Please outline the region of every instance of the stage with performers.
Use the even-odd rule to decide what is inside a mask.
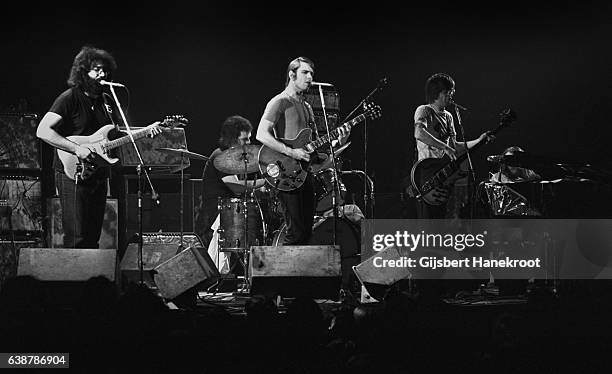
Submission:
[[[202,10],[176,4],[150,5],[135,11],[108,4],[86,8],[52,4],[11,13],[2,24],[5,77],[0,94],[0,369],[29,355],[64,354],[63,367],[109,370],[128,367],[176,371],[189,367],[199,371],[346,372],[449,370],[552,372],[570,369],[603,371],[612,304],[612,219],[612,135],[606,108],[612,98],[606,73],[612,61],[609,49],[609,9],[592,6],[507,6],[502,10],[454,3],[412,4],[408,10],[385,4],[260,5],[213,4]]]

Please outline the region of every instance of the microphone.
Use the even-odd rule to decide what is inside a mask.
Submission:
[[[452,105],[456,107],[461,110],[467,111],[468,110],[467,108],[460,105],[451,100],[450,103]]]
[[[316,85],[326,87],[333,87],[333,85],[328,83],[316,82],[310,82],[311,85]]]
[[[486,158],[488,162],[496,163],[500,163],[503,160],[504,156],[505,155],[489,155],[491,156],[487,156],[487,158]]]
[[[112,86],[119,87],[125,87],[125,85],[119,83],[104,81],[106,80],[101,80],[97,82],[102,85]]]
[[[378,88],[381,88],[387,85],[388,83],[388,78],[384,77],[385,78],[380,79],[378,84]]]

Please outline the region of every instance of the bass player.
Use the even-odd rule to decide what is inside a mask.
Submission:
[[[457,143],[452,114],[445,109],[451,105],[453,96],[455,92],[455,82],[449,75],[442,73],[437,73],[427,79],[425,87],[426,104],[417,107],[414,117],[415,126],[414,135],[416,142],[417,161],[429,158],[441,158],[447,156],[454,161],[464,148],[463,143]],[[445,218],[446,204],[436,205],[430,205],[420,199],[417,203],[417,217],[422,219],[437,218]],[[467,142],[468,149],[482,141],[490,142],[494,137],[486,131],[476,139]],[[435,193],[448,196],[449,192],[447,188],[438,187]]]

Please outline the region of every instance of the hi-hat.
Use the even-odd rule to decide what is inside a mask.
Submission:
[[[214,158],[214,167],[225,173],[232,174],[241,174],[245,173],[245,159],[246,161],[246,173],[256,172],[259,171],[257,159],[260,147],[260,145],[245,145],[243,146],[237,146],[226,150]]]
[[[322,170],[328,169],[333,167],[333,165],[330,155],[327,155],[327,157],[322,163],[317,165],[317,164],[312,165],[312,171],[316,173],[317,171]],[[334,149],[334,153],[336,157],[346,149],[351,143],[352,142],[347,142],[347,143],[336,149]]]
[[[189,158],[196,159],[206,161],[210,158],[207,157],[197,153],[191,152],[185,149],[163,148],[157,148],[155,149],[170,154],[181,155]]]

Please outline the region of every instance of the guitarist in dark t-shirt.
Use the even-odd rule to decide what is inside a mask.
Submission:
[[[117,120],[109,103],[104,100],[101,80],[110,78],[117,66],[114,57],[107,51],[85,45],[75,57],[67,83],[71,87],[58,96],[49,110],[40,121],[37,131],[37,137],[59,150],[65,151],[75,155],[81,162],[81,173],[85,169],[92,171],[92,175],[85,180],[80,180],[77,175],[66,175],[58,158],[57,152],[54,152],[55,184],[62,204],[62,221],[64,233],[64,248],[98,248],[98,242],[101,232],[106,204],[108,168],[95,168],[92,162],[95,155],[92,148],[86,144],[79,144],[66,138],[73,135],[86,136],[91,135],[104,126],[113,123]],[[161,130],[153,129],[151,134],[158,134]]]

